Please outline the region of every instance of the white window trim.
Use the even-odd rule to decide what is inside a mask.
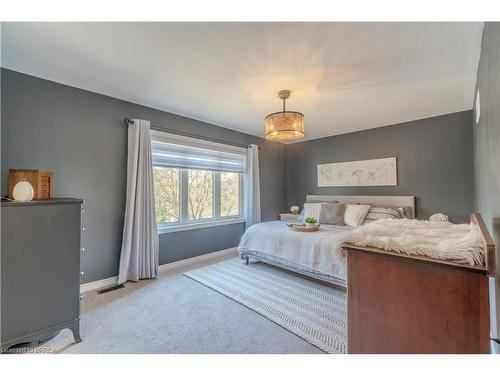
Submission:
[[[159,234],[171,233],[189,230],[241,223],[245,222],[246,203],[244,197],[246,187],[245,184],[245,173],[240,173],[240,178],[239,182],[240,186],[240,213],[238,216],[216,217],[208,219],[190,220],[182,215],[188,215],[187,207],[183,209],[182,205],[184,201],[183,195],[187,195],[187,169],[179,168],[180,171],[179,180],[180,217],[180,221],[167,224],[157,224]],[[240,147],[194,138],[179,135],[156,130],[151,130],[151,135],[153,140],[163,141],[168,142],[173,140],[177,140],[193,144],[198,144],[202,147],[223,150],[240,154],[245,155],[245,166],[246,164],[246,149]],[[212,211],[214,216],[220,212],[220,201],[216,197],[216,174],[222,172],[213,171],[213,188]]]
[[[213,219],[209,221],[199,222],[194,222],[185,224],[169,225],[163,226],[158,224],[158,233],[161,234],[178,232],[196,229],[214,227],[235,224],[240,223],[244,223],[246,219],[242,218],[231,218],[229,219]]]
[[[204,145],[206,148],[220,150],[224,150],[246,156],[246,149],[242,147],[235,146],[229,145],[224,144],[197,138],[184,136],[156,130],[150,130],[151,134],[152,140],[163,141],[168,143],[176,140],[189,144],[195,144]]]

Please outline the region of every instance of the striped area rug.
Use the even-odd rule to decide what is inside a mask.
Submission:
[[[232,259],[187,272],[184,275],[222,294],[260,314],[319,348],[327,353],[345,353],[347,338],[347,305],[345,289],[327,286],[262,263],[257,263],[246,265],[239,259]]]

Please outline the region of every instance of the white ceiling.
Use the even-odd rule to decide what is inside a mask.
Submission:
[[[268,113],[280,110],[281,103],[276,94],[281,89],[292,89],[287,108],[305,113],[306,139],[310,139],[392,124],[436,115],[472,109],[483,23],[8,23],[4,23],[2,33],[2,67],[201,120],[221,126],[259,136],[263,136],[263,119]]]

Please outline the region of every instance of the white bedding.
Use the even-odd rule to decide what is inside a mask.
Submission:
[[[346,235],[352,228],[345,226],[322,225],[320,231],[310,233],[294,231],[287,227],[287,223],[280,221],[273,221],[253,225],[242,236],[238,249],[238,253],[262,256],[267,256],[284,261],[292,266],[300,266],[306,271],[312,271],[316,273],[346,281],[346,268],[345,261],[341,255],[341,245],[346,239]]]

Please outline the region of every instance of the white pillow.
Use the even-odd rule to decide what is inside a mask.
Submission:
[[[303,216],[305,217],[303,218],[312,217],[316,218],[317,222],[319,222],[319,220],[321,212],[321,208],[323,204],[326,204],[324,202],[320,203],[304,203]]]
[[[370,210],[371,205],[365,205],[347,204],[345,209],[344,220],[345,225],[356,227],[361,226],[363,223]]]

